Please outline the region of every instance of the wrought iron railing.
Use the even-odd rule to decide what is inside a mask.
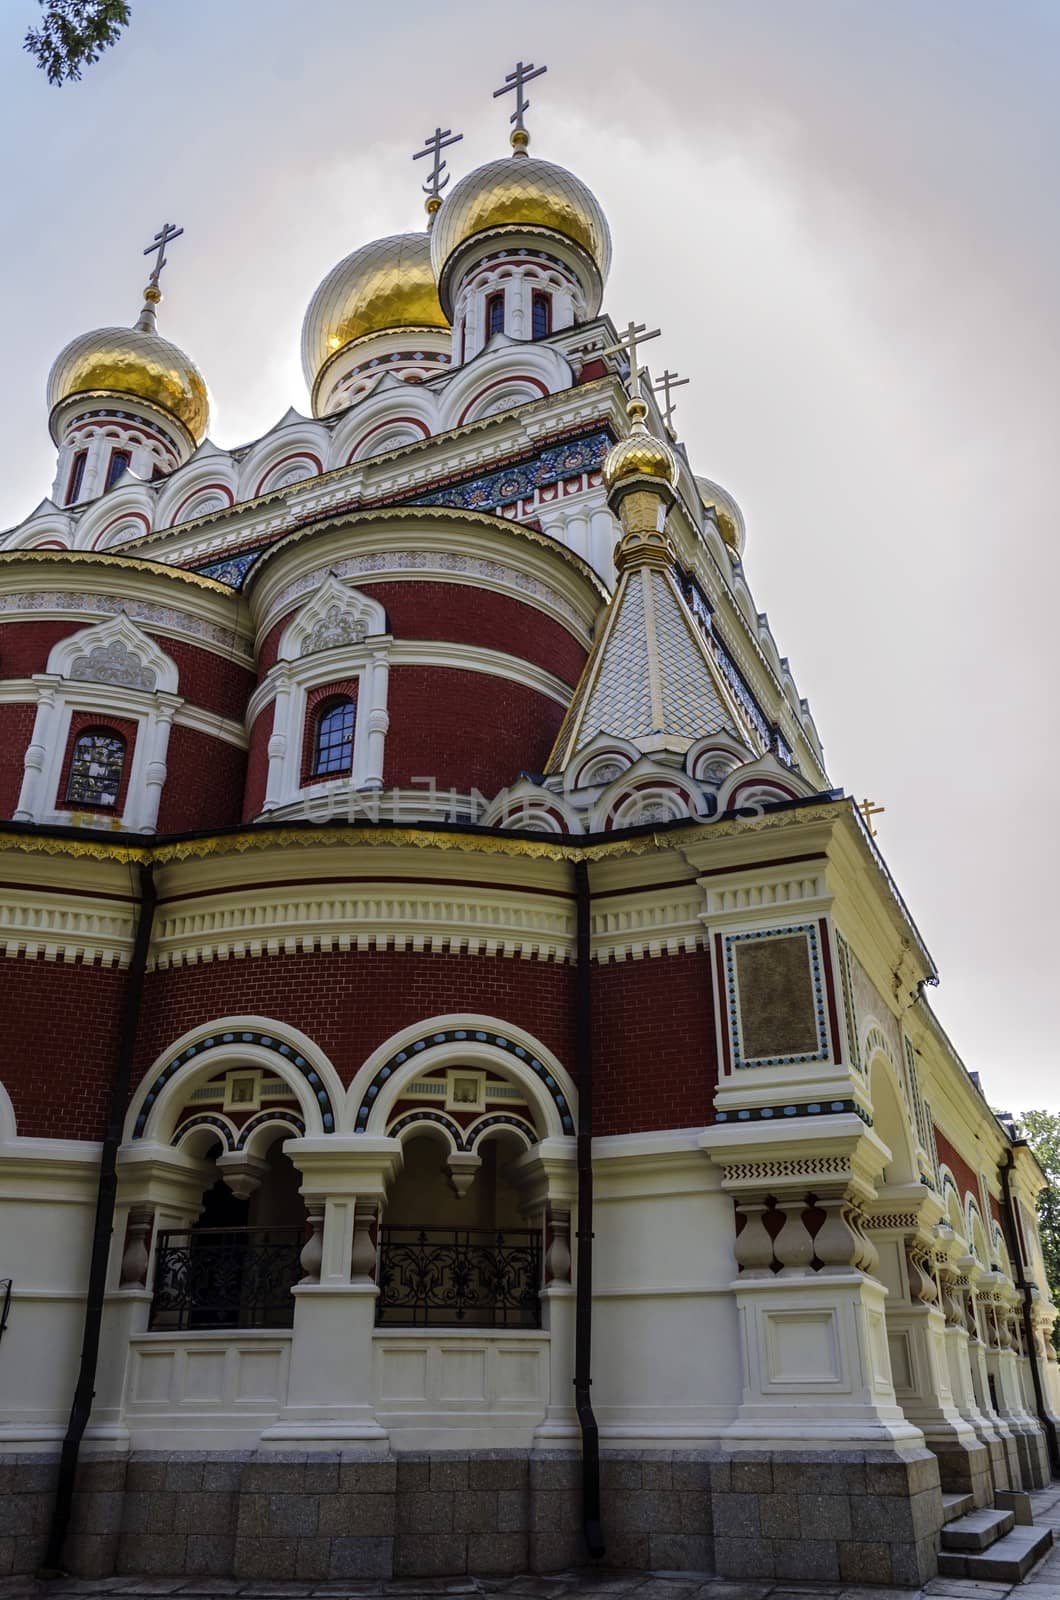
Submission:
[[[294,1302],[290,1290],[302,1275],[300,1256],[306,1233],[301,1226],[263,1228],[161,1230],[158,1236],[154,1288],[149,1327],[157,1331],[222,1328],[285,1328],[293,1324]]]
[[[380,1326],[441,1326],[533,1328],[540,1327],[541,1235],[533,1230],[493,1230],[384,1226],[380,1234],[377,1322]]]

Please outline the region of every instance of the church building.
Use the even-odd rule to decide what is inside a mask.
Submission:
[[[647,325],[616,326],[604,308],[613,246],[606,216],[584,178],[529,151],[526,86],[545,70],[517,65],[509,153],[450,183],[451,130],[425,140],[427,228],[358,245],[312,293],[301,334],[309,406],[238,449],[213,443],[205,378],[159,323],[161,269],[180,228],[161,228],[139,316],[71,339],[47,378],[47,419],[58,457],[51,491],[0,545],[0,1577],[39,1570],[318,1581],[558,1571],[578,1563],[915,1587],[937,1574],[1024,1576],[1052,1536],[1027,1524],[1027,1494],[1059,1470],[1060,1383],[1035,1205],[1045,1176],[932,1014],[935,963],[878,849],[869,814],[832,783],[811,711],[751,594],[742,511],[677,440],[674,373],[646,376]]]

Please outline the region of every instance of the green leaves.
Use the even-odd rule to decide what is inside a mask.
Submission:
[[[119,37],[130,18],[129,0],[38,0],[43,12],[40,27],[28,29],[23,44],[53,85],[60,86],[65,82],[80,80],[83,67],[93,64]]]
[[[1020,1120],[1024,1133],[1050,1182],[1038,1198],[1038,1214],[1044,1261],[1054,1304],[1060,1296],[1060,1114],[1039,1110],[1021,1113]]]

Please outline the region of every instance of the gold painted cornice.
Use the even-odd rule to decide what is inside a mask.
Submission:
[[[13,566],[20,562],[61,566],[68,563],[97,564],[105,568],[118,568],[170,578],[217,595],[232,597],[237,593],[231,586],[183,568],[146,558],[104,552],[43,549],[14,549],[0,552],[0,565]]]

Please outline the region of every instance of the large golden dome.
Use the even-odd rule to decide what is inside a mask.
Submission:
[[[369,334],[403,328],[449,328],[449,323],[440,305],[431,260],[428,234],[423,232],[388,237],[369,243],[346,257],[321,282],[308,307],[302,329],[302,363],[307,384],[312,392],[326,363],[343,348]]]
[[[448,302],[446,267],[460,246],[478,234],[503,227],[553,232],[581,247],[590,257],[603,284],[611,264],[611,237],[606,218],[597,199],[582,181],[562,167],[517,152],[515,156],[493,161],[472,172],[455,186],[438,211],[430,236],[431,258],[438,278],[443,306]]]
[[[209,418],[209,403],[205,381],[190,358],[170,341],[140,327],[107,327],[80,336],[65,347],[54,363],[48,379],[47,397],[50,414],[64,401],[76,396],[94,394],[123,396],[148,401],[180,422],[198,445],[206,435]]]

